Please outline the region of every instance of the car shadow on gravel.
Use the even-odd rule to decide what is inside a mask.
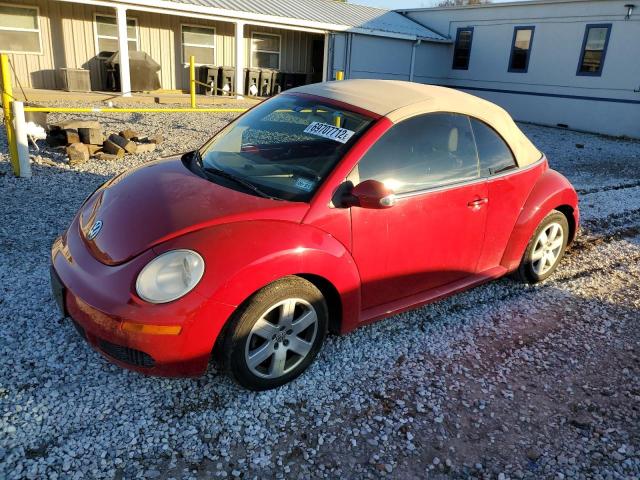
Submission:
[[[217,429],[206,442],[215,457],[220,451],[220,444],[231,438],[230,455],[194,463],[181,459],[166,462],[168,476],[178,474],[183,466],[193,471],[197,478],[208,478],[215,472],[245,471],[263,478],[285,473],[289,478],[330,475],[345,478],[364,478],[392,473],[391,478],[487,478],[503,473],[516,478],[535,478],[613,472],[626,476],[637,471],[637,454],[620,455],[619,450],[633,452],[640,439],[640,417],[634,396],[640,391],[640,339],[634,320],[640,317],[640,308],[625,306],[628,285],[607,291],[608,299],[575,295],[558,286],[575,280],[565,278],[535,287],[520,286],[507,278],[362,329],[347,337],[331,337],[317,363],[300,379],[276,391],[259,394],[230,390],[197,405],[191,398],[179,414],[212,415],[216,410],[252,413],[252,430],[269,432],[277,439],[277,452],[270,455],[271,466],[255,466],[253,461],[261,450],[253,442]],[[385,354],[374,355],[361,365],[351,364],[355,342],[379,342],[384,337]],[[198,386],[206,390],[219,379],[211,371]],[[494,292],[508,290],[512,295],[494,296]],[[475,300],[487,296],[484,308]]]

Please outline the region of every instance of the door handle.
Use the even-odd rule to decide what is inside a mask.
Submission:
[[[484,205],[488,203],[488,198],[479,198],[468,202],[468,207],[475,210],[479,209]]]

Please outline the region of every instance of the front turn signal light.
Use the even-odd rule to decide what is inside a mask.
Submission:
[[[140,324],[139,323],[123,322],[122,325],[122,330],[126,332],[135,333],[157,335],[180,335],[182,328],[181,326],[172,326]]]

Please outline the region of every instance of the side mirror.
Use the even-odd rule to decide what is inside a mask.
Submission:
[[[396,202],[396,198],[394,192],[382,183],[376,180],[367,180],[354,187],[348,195],[344,203],[349,207],[353,206],[371,209],[385,209],[394,206]]]

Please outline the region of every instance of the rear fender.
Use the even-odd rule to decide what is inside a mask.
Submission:
[[[539,178],[526,201],[515,225],[504,254],[501,263],[508,271],[513,271],[518,267],[530,239],[541,221],[552,211],[562,206],[569,206],[573,213],[575,227],[574,236],[578,228],[578,199],[576,191],[565,177],[552,169],[547,169]]]

